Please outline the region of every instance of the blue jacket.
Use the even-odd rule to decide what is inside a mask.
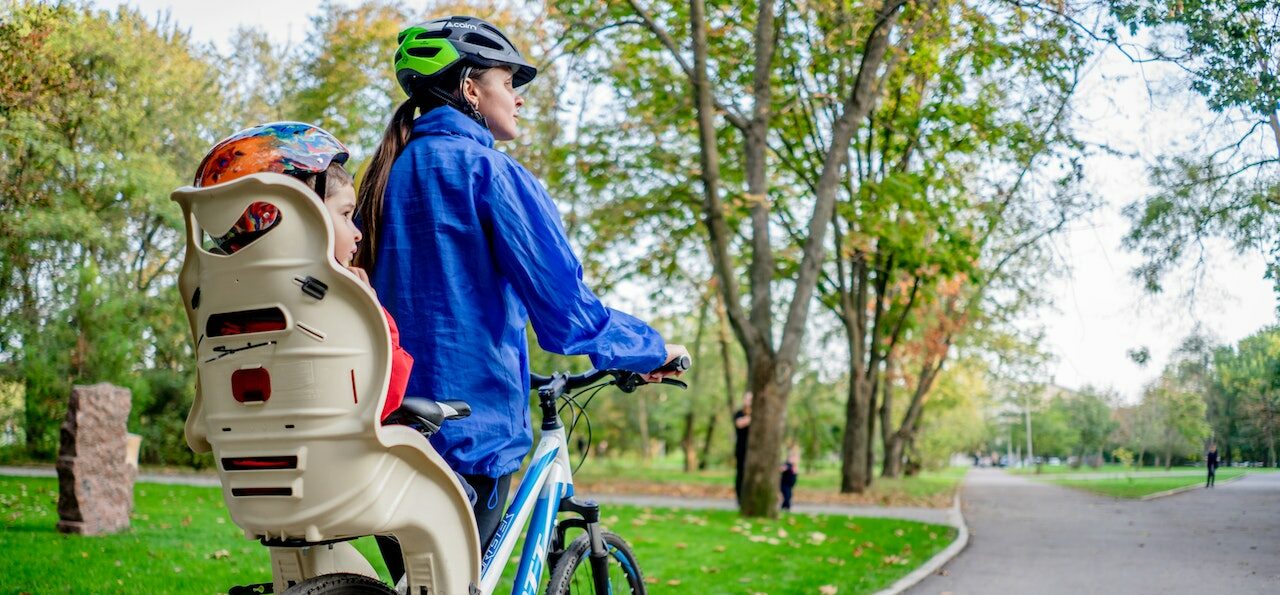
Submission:
[[[554,204],[536,177],[510,157],[492,148],[494,140],[489,130],[451,107],[440,107],[418,118],[407,146],[392,167],[384,198],[372,282],[383,304],[399,323],[402,345],[416,360],[405,396],[466,400],[472,407],[471,417],[447,423],[430,441],[458,473],[498,477],[516,470],[532,444],[529,405],[529,369],[526,325],[530,320],[542,348],[565,355],[588,355],[596,369],[625,369],[645,373],[663,365],[666,353],[663,339],[655,330],[630,315],[605,307],[582,281],[582,267],[572,251]]]

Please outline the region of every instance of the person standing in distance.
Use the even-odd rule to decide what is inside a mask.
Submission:
[[[741,503],[744,468],[751,417],[752,392],[748,391],[742,396],[742,407],[734,413],[733,420],[735,431],[735,494],[740,506]]]
[[[419,365],[409,382],[408,394],[469,401],[472,416],[448,423],[430,439],[437,451],[478,492],[474,511],[485,550],[503,515],[511,478],[532,445],[529,403],[529,357],[525,328],[531,323],[542,348],[562,355],[589,355],[594,368],[630,370],[655,381],[674,372],[653,372],[676,358],[689,356],[684,346],[667,344],[659,333],[636,317],[604,306],[582,279],[583,270],[570,245],[554,202],[532,173],[493,144],[520,136],[519,111],[525,101],[517,89],[533,80],[537,72],[498,28],[479,18],[455,15],[408,27],[399,33],[394,61],[397,80],[408,98],[396,111],[367,168],[360,187],[358,213],[365,239],[355,263],[367,271],[386,308],[401,322],[401,341]]]
[[[1206,457],[1207,476],[1206,481],[1206,488],[1213,488],[1215,483],[1216,469],[1218,466],[1218,456],[1216,444],[1211,443]]]

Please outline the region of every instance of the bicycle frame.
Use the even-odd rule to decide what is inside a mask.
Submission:
[[[493,593],[514,548],[519,528],[529,519],[529,524],[512,592],[522,595],[534,595],[539,592],[540,581],[547,557],[562,499],[573,495],[572,473],[565,442],[565,432],[562,426],[554,429],[544,429],[531,463],[520,483],[517,493],[507,510],[482,558],[480,592],[486,594]]]

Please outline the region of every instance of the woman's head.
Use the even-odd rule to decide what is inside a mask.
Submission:
[[[462,97],[472,108],[481,115],[496,140],[507,141],[515,139],[519,133],[518,127],[519,109],[525,102],[513,85],[514,71],[507,67],[494,67],[464,79],[460,89]]]
[[[512,140],[517,133],[515,112],[524,101],[514,90],[533,80],[538,70],[528,63],[505,35],[490,23],[474,17],[455,16],[436,20],[409,27],[399,34],[395,65],[398,81],[405,93],[425,111],[437,105],[451,105],[490,127],[497,140]]]

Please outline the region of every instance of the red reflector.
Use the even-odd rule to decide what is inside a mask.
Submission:
[[[246,496],[292,496],[292,489],[289,487],[260,487],[256,488],[232,488],[232,495],[237,497]]]
[[[258,402],[265,402],[270,398],[271,392],[270,376],[268,370],[264,368],[253,368],[233,371],[231,380],[233,396],[239,403]]]
[[[222,458],[223,469],[227,471],[254,470],[291,469],[297,468],[297,456],[270,456],[268,457],[228,457]]]

